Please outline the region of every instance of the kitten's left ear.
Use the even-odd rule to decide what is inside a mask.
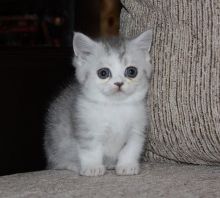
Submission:
[[[73,47],[75,55],[79,57],[83,58],[93,53],[95,48],[97,47],[97,43],[85,35],[81,33],[77,32],[74,33],[73,42]]]
[[[151,44],[152,40],[152,30],[147,30],[149,31],[146,31],[142,33],[133,39],[131,40],[131,44],[135,46],[139,49],[143,50],[150,51]]]

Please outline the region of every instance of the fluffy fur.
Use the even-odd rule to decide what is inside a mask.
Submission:
[[[103,175],[106,169],[116,169],[117,175],[131,175],[139,173],[139,161],[145,139],[145,131],[147,124],[146,95],[148,90],[151,71],[149,52],[152,34],[151,31],[147,31],[132,39],[115,38],[108,40],[103,40],[95,41],[80,33],[74,33],[73,46],[75,54],[73,63],[76,70],[76,77],[78,82],[70,85],[61,93],[51,105],[48,113],[45,138],[45,147],[48,163],[48,167],[54,169],[67,169],[75,171],[82,175],[91,176]],[[130,66],[136,67],[138,72],[136,78],[130,78],[125,75],[125,69]],[[102,79],[97,75],[97,71],[101,68],[108,68],[112,74],[108,78]],[[119,89],[118,82],[124,83]]]

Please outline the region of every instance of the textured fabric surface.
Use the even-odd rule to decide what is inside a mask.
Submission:
[[[105,176],[97,177],[84,177],[75,175],[72,171],[56,171],[54,170],[19,174],[8,176],[0,177],[0,197],[3,198],[67,198],[73,197],[78,198],[120,198],[124,197],[129,198],[135,198],[133,197],[144,198],[148,197],[151,198],[169,198],[173,197],[178,198],[187,198],[196,197],[212,198],[220,197],[220,171],[219,167],[211,166],[196,166],[161,164],[147,164],[143,165],[141,174],[136,176],[117,176],[112,172],[108,172]]]
[[[220,0],[168,0],[164,1],[152,0],[122,0],[123,8],[121,14],[121,34],[127,36],[133,36],[141,32],[146,29],[153,28],[154,32],[154,38],[151,52],[154,69],[151,91],[151,99],[150,103],[151,111],[151,131],[148,138],[149,141],[146,156],[151,160],[169,160],[199,164],[220,164]]]

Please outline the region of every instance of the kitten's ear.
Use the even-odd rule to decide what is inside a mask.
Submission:
[[[151,44],[152,40],[152,30],[147,30],[149,31],[146,31],[142,33],[133,39],[131,40],[131,44],[139,49],[143,50],[150,51]]]
[[[97,43],[85,35],[81,33],[77,32],[75,32],[73,38],[73,47],[75,55],[79,57],[84,57],[88,55],[92,54],[92,53],[97,46]]]

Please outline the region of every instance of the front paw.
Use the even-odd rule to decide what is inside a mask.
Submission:
[[[87,176],[100,176],[104,175],[106,168],[105,170],[105,166],[102,165],[100,166],[85,167],[80,170],[80,175]]]
[[[116,168],[116,174],[119,175],[135,175],[139,174],[140,170],[139,164],[134,163],[136,164],[131,164],[117,165]]]

